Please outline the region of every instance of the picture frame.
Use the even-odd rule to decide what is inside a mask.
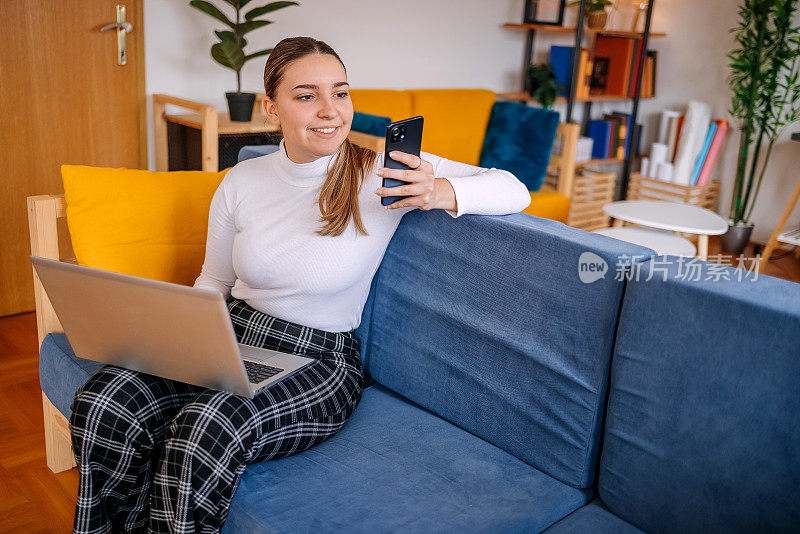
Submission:
[[[526,24],[533,24],[553,26],[563,26],[565,8],[567,0],[526,0],[523,21]]]

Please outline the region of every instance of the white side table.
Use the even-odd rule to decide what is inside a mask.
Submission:
[[[700,259],[706,260],[708,255],[708,236],[724,234],[728,229],[728,224],[726,220],[710,210],[676,202],[643,200],[612,202],[603,206],[604,212],[615,219],[614,228],[622,227],[624,221],[649,227],[676,232],[698,234],[698,241],[697,254]]]
[[[696,248],[690,241],[684,238],[665,231],[639,228],[606,228],[593,231],[595,233],[615,238],[620,240],[654,249],[660,255],[670,255],[694,257],[696,253]]]

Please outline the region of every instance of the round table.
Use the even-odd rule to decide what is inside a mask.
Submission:
[[[619,228],[626,222],[669,231],[698,234],[697,254],[700,259],[706,260],[708,253],[708,236],[724,234],[728,229],[728,222],[717,214],[707,209],[680,203],[665,201],[641,200],[611,202],[603,206],[604,212],[615,219],[614,227]]]
[[[641,228],[615,228],[608,228],[596,230],[592,232],[653,249],[660,255],[670,255],[694,257],[696,253],[696,248],[689,240],[666,231],[645,229]]]

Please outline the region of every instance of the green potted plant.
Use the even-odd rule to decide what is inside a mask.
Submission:
[[[587,27],[594,29],[604,29],[608,20],[608,13],[605,8],[614,4],[611,0],[586,0]],[[572,7],[579,6],[582,0],[575,0],[568,3],[567,6]]]
[[[530,65],[527,72],[530,96],[541,104],[543,108],[547,109],[551,108],[559,92],[566,89],[558,82],[550,64],[537,64],[535,65]]]
[[[729,216],[729,231],[723,235],[722,246],[727,251],[741,253],[748,242],[754,226],[750,218],[775,142],[786,126],[800,120],[800,84],[797,79],[800,68],[800,28],[793,22],[798,0],[744,0],[740,6],[738,27],[734,29],[736,46],[728,55],[730,70],[728,81],[732,94],[731,115],[737,120],[740,137],[737,164]]]
[[[235,19],[231,20],[223,12],[210,2],[202,0],[193,0],[188,3],[193,7],[205,13],[226,25],[231,30],[213,31],[220,41],[211,46],[211,56],[219,64],[234,71],[236,75],[237,85],[236,92],[226,92],[230,117],[232,121],[250,122],[252,114],[256,93],[241,92],[241,70],[246,62],[258,57],[268,55],[273,49],[265,49],[249,54],[244,52],[247,42],[244,36],[248,33],[272,23],[272,21],[257,19],[263,15],[299,3],[294,1],[276,1],[253,9],[242,15],[241,11],[252,0],[223,0],[235,10]]]

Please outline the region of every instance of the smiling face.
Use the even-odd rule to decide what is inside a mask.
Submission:
[[[313,53],[291,62],[286,67],[276,89],[274,99],[264,99],[264,109],[270,121],[281,127],[288,157],[295,163],[307,163],[336,152],[349,133],[353,117],[353,108],[344,68],[337,58],[328,54]]]

